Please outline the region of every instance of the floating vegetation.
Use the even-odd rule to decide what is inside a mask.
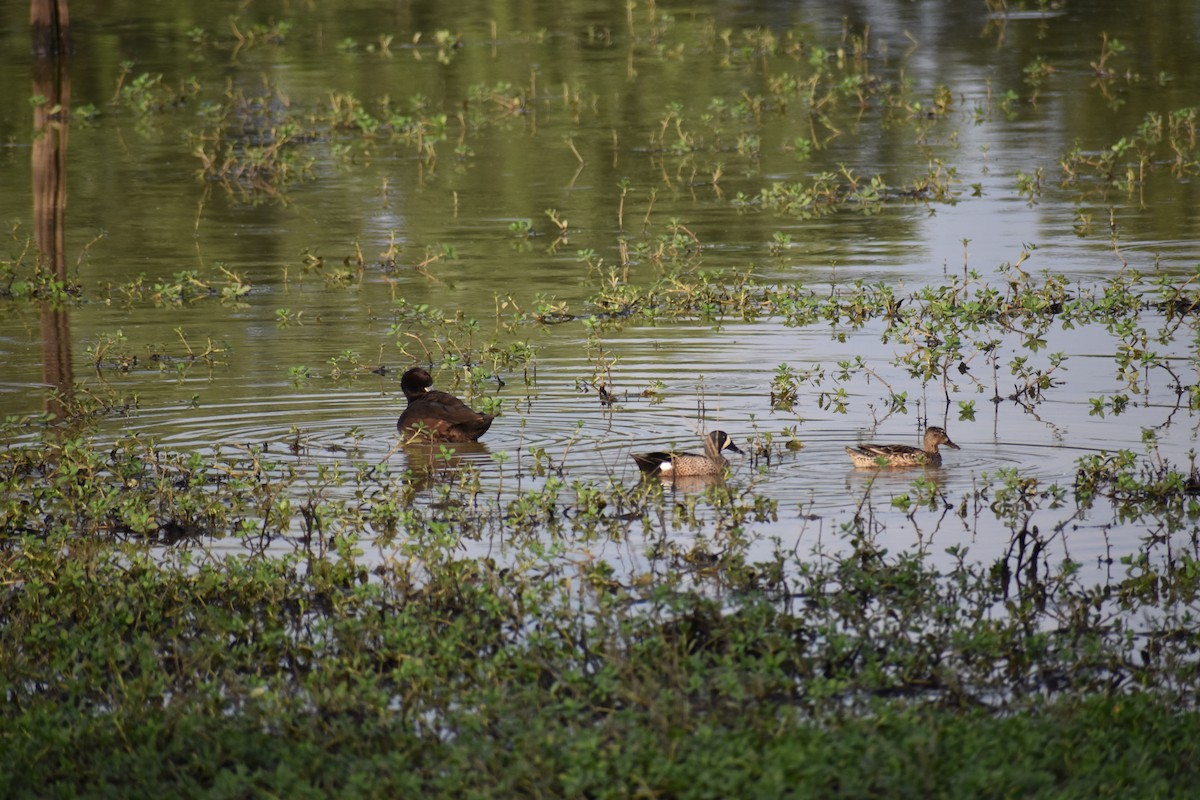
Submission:
[[[1144,183],[1155,170],[1166,164],[1171,175],[1180,180],[1200,173],[1200,145],[1197,138],[1197,120],[1200,110],[1196,107],[1187,107],[1169,111],[1165,118],[1158,112],[1149,112],[1135,134],[1123,137],[1106,148],[1096,151],[1086,151],[1077,143],[1059,162],[1069,186],[1086,177],[1099,178],[1132,191],[1135,186]]]
[[[218,182],[228,188],[274,194],[288,184],[311,176],[312,160],[301,155],[298,145],[315,138],[316,134],[305,130],[291,114],[287,97],[269,87],[263,94],[247,96],[241,89],[229,89],[222,103],[207,108],[207,126],[194,135],[194,154],[202,163],[200,175],[207,180]]]
[[[549,296],[524,301],[511,295],[496,298],[496,322],[512,335],[527,325],[544,326],[582,320],[590,329],[617,329],[630,323],[775,319],[792,328],[826,325],[835,341],[865,330],[877,332],[880,344],[894,347],[890,362],[924,387],[939,386],[947,404],[959,393],[988,393],[993,401],[1009,400],[1026,409],[1037,405],[1061,383],[1071,361],[1063,352],[1046,352],[1057,331],[1092,328],[1111,344],[1113,364],[1126,393],[1093,399],[1091,413],[1119,415],[1155,374],[1161,374],[1187,408],[1200,408],[1200,375],[1179,373],[1180,347],[1196,336],[1197,276],[1146,275],[1127,266],[1105,281],[1082,283],[1048,272],[1032,275],[1021,268],[1035,248],[1028,244],[1015,263],[1002,265],[994,282],[968,268],[938,284],[899,295],[891,285],[858,280],[819,291],[799,283],[764,283],[752,270],[703,270],[698,239],[674,220],[671,233],[638,251],[665,272],[645,285],[627,281],[627,268],[608,268],[593,251],[580,254],[600,286],[579,311]],[[499,336],[476,340],[482,329],[479,319],[398,298],[393,301],[389,331],[402,361],[468,367],[489,364],[492,372],[527,368],[534,350],[527,342]],[[211,300],[237,307],[254,287],[244,276],[220,266],[218,279],[188,269],[151,283],[144,275],[120,286],[105,286],[95,296],[126,305],[173,306]],[[69,292],[53,279],[37,292],[31,288],[41,274],[34,265],[30,283],[17,281],[30,258],[27,252],[0,264],[0,272],[9,274],[10,295],[77,303],[90,299],[83,287],[74,284]],[[845,361],[831,376],[819,368],[805,371],[823,403],[843,414],[850,410],[844,390],[826,387],[829,376],[843,384],[857,374],[884,381],[877,365],[869,366],[859,358]],[[307,257],[305,271],[323,271],[326,285],[339,286],[360,279],[365,263],[360,248],[344,269],[324,270],[322,258]],[[113,359],[115,339],[101,338],[89,356],[96,365],[110,364],[125,372],[138,360],[128,348]],[[776,377],[772,401],[785,408],[796,404],[798,379],[785,371]],[[428,247],[413,269],[436,280],[429,267],[455,255],[453,247]],[[274,311],[279,327],[301,323],[304,312],[282,307]],[[901,392],[889,391],[890,405],[902,407]],[[395,244],[383,266],[395,262]],[[205,353],[219,352],[210,339]]]
[[[127,61],[122,63],[121,72],[117,79],[117,86],[112,99],[114,105],[131,109],[140,116],[144,117],[184,106],[196,98],[202,87],[195,78],[187,78],[174,87],[166,84],[162,74],[140,73],[134,76],[135,64]]]

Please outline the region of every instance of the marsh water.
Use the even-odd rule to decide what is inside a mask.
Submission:
[[[265,448],[303,474],[362,461],[401,470],[428,455],[396,447],[402,370],[421,362],[443,387],[501,410],[485,440],[458,453],[499,494],[537,485],[529,455],[542,449],[571,481],[639,480],[630,452],[676,445],[697,449],[704,431],[724,429],[747,451],[770,435],[770,457],[735,458],[731,482],[778,501],[777,518],[752,524],[749,535],[807,551],[868,505],[885,524],[887,548],[964,546],[984,560],[1011,548],[1011,520],[947,512],[1005,469],[1045,487],[1072,485],[1080,456],[1124,449],[1188,469],[1199,419],[1162,369],[1129,378],[1113,360],[1122,338],[1101,326],[1053,327],[1039,348],[1009,330],[950,380],[922,381],[897,360],[910,346],[884,336],[885,323],[794,325],[776,315],[597,316],[596,296],[615,287],[731,271],[824,296],[861,282],[887,285],[899,298],[977,272],[977,282],[1005,286],[1015,274],[1065,276],[1074,295],[1129,271],[1186,281],[1199,265],[1200,196],[1194,168],[1172,170],[1171,151],[1157,150],[1141,165],[1130,149],[1149,118],[1193,108],[1200,97],[1200,7],[1190,3],[999,3],[970,2],[588,3],[584,2],[386,3],[342,2],[108,4],[72,9],[75,52],[58,80],[69,114],[37,133],[37,79],[22,18],[11,8],[0,51],[0,204],[6,260],[20,260],[38,231],[35,167],[39,140],[58,135],[64,169],[58,226],[63,271],[79,290],[62,311],[17,298],[0,300],[0,414],[30,414],[47,407],[48,389],[114,394],[128,401],[101,421],[99,437],[138,434],[169,450],[212,454]],[[1156,525],[1101,504],[1085,511],[1033,506],[1020,524],[1055,529],[1050,560],[1066,555],[1094,570],[1138,548]],[[916,444],[925,423],[944,425],[959,446],[936,471],[854,470],[842,448],[866,440]],[[249,150],[286,139],[290,173],[206,170],[205,151],[246,165]],[[1049,371],[1052,353],[1065,356],[1037,403],[1008,399],[1021,384],[1013,359]],[[817,186],[823,174],[843,189],[837,202],[776,202],[772,187]],[[1186,384],[1197,383],[1195,344],[1183,337],[1158,348]],[[944,500],[914,511],[893,504],[918,479],[931,481]],[[783,369],[800,375],[793,404],[772,402]],[[875,199],[845,191],[878,178],[889,188]],[[867,366],[838,380],[838,364],[858,358]],[[1098,414],[1095,397],[1128,401]],[[670,536],[704,535],[681,525]]]

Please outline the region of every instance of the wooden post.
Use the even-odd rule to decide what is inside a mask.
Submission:
[[[71,51],[69,24],[68,0],[31,0],[31,15],[32,51],[36,58],[54,58],[68,55]]]
[[[65,247],[65,210],[67,202],[67,158],[69,111],[71,100],[69,60],[58,58],[36,59],[33,65],[33,94],[47,99],[33,109],[32,179],[33,201],[33,226],[38,249],[37,257],[43,270],[52,271],[57,279],[65,284],[68,280]],[[57,417],[63,414],[61,399],[68,397],[73,389],[73,378],[69,310],[63,305],[43,301],[40,311],[44,383],[58,390],[58,396],[49,396],[46,408]]]

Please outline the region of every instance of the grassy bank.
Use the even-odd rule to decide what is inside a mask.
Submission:
[[[370,565],[347,540],[326,557],[300,547],[288,555],[220,556],[200,546],[154,552],[139,544],[47,538],[8,539],[0,562],[0,660],[3,670],[0,794],[7,796],[254,795],[627,796],[1178,796],[1190,790],[1200,768],[1195,688],[1199,637],[1188,623],[1200,573],[1190,561],[1149,581],[1142,570],[1109,587],[1081,586],[1069,573],[1016,579],[970,564],[939,573],[919,555],[877,551],[866,529],[850,532],[846,556],[749,564],[730,556],[674,574],[617,579],[602,569],[551,564],[530,551],[507,567],[458,558],[434,545],[404,561]]]

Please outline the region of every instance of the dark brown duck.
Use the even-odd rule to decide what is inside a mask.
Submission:
[[[405,372],[401,380],[401,388],[408,402],[407,407],[398,420],[398,428],[404,439],[440,442],[465,442],[476,441],[486,433],[494,419],[493,415],[477,412],[453,395],[443,391],[431,389],[433,381],[426,369],[415,367]]]

